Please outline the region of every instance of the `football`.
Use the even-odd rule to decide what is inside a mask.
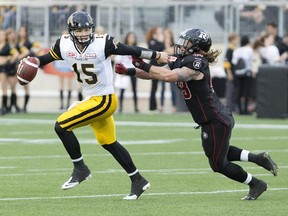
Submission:
[[[36,75],[38,70],[38,66],[37,63],[36,58],[32,57],[28,57],[25,62],[23,60],[23,62],[19,64],[17,72],[17,77],[18,81],[21,85],[25,85],[29,83],[34,79]]]

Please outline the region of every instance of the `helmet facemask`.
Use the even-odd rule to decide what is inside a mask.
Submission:
[[[183,55],[193,54],[194,52],[199,50],[197,42],[193,44],[193,40],[192,42],[191,38],[181,35],[177,42],[174,46],[174,53],[180,55],[185,56]]]
[[[80,44],[85,46],[89,44],[90,44],[90,42],[93,38],[94,34],[94,30],[91,28],[89,28],[89,33],[87,35],[77,36],[77,30],[79,30],[79,28],[69,31],[69,33],[71,37],[73,42],[76,42]],[[86,28],[81,28],[84,29]]]

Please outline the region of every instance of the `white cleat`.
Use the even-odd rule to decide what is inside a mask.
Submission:
[[[70,189],[75,187],[81,183],[82,181],[87,180],[93,177],[90,171],[86,165],[83,169],[78,169],[74,168],[71,177],[63,184],[61,188],[64,190]]]
[[[131,189],[131,193],[123,198],[125,200],[137,200],[143,192],[150,188],[151,185],[150,184],[143,176],[140,180],[133,182],[132,181]]]

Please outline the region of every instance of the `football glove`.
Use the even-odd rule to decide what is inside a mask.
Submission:
[[[138,58],[134,56],[132,56],[132,64],[136,67],[143,70],[148,73],[149,73],[149,71],[152,65],[148,64],[143,61],[143,59]]]
[[[127,68],[121,63],[116,63],[115,66],[115,72],[118,74],[125,75],[134,76],[136,73],[136,69],[134,68]]]

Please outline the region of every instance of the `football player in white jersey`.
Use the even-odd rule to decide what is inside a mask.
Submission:
[[[87,12],[79,11],[74,13],[68,18],[67,22],[69,34],[60,37],[48,53],[38,57],[38,65],[42,66],[56,60],[65,60],[73,69],[77,76],[77,80],[81,84],[85,98],[83,101],[77,102],[71,105],[69,109],[58,117],[55,126],[55,131],[61,140],[73,163],[74,167],[71,177],[61,187],[65,190],[75,187],[83,181],[91,177],[91,173],[87,166],[85,165],[78,140],[74,134],[73,130],[80,127],[90,125],[99,144],[105,149],[110,152],[127,173],[131,180],[131,193],[122,199],[129,200],[136,200],[144,191],[150,187],[150,183],[141,175],[132,160],[128,151],[117,141],[113,116],[117,106],[117,98],[115,95],[113,85],[113,71],[111,63],[110,55],[131,55],[147,59],[156,59],[160,62],[168,63],[168,54],[164,52],[158,52],[135,46],[128,46],[117,41],[111,36],[94,34],[94,24],[91,17]]]

